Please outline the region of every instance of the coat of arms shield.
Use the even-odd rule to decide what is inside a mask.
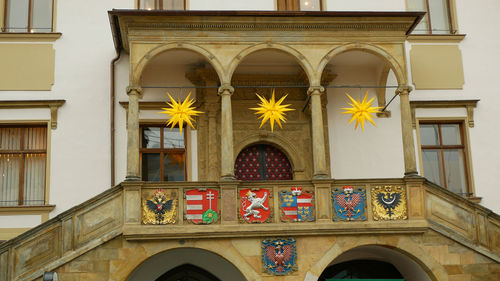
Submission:
[[[186,191],[186,220],[195,224],[210,224],[218,221],[218,196],[219,192],[215,189],[207,189],[205,190],[196,189],[192,190]]]
[[[284,190],[279,193],[280,199],[281,220],[284,221],[300,222],[309,221],[314,221],[314,210],[313,201],[314,193],[310,191],[303,191],[301,187],[292,187],[291,190]]]
[[[345,221],[362,220],[366,220],[366,193],[365,189],[360,187],[356,188],[352,186],[345,186],[341,188],[335,188],[332,191],[332,203],[334,211],[333,214],[333,221]]]
[[[240,218],[245,221],[249,223],[261,223],[270,220],[271,212],[270,203],[269,205],[270,189],[258,189],[254,190],[248,189],[243,189],[239,191],[240,199]]]
[[[262,242],[262,249],[263,271],[269,274],[276,275],[284,275],[289,274],[297,270],[297,264],[296,241],[294,238],[290,238],[286,239],[279,238],[277,239],[267,239]]]

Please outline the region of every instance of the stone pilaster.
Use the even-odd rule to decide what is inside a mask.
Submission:
[[[224,84],[220,86],[218,91],[221,98],[221,180],[234,180],[234,161],[233,130],[232,110],[231,101],[231,96],[234,92],[234,88],[228,84]]]
[[[401,119],[402,132],[403,148],[404,156],[405,172],[405,176],[414,176],[418,174],[416,169],[415,150],[413,133],[411,111],[409,99],[409,94],[413,88],[408,85],[400,85],[396,91],[396,92],[400,97]]]
[[[140,173],[139,152],[139,100],[142,96],[142,88],[138,87],[127,87],[127,93],[129,97],[128,115],[127,126],[127,170],[126,181],[137,181],[141,179]]]
[[[321,96],[325,91],[324,87],[318,86],[311,86],[308,91],[309,96],[310,94],[311,111],[312,143],[314,171],[313,172],[313,179],[321,179],[328,178],[328,174],[326,170],[326,157],[325,148],[323,120],[323,116],[321,102]]]

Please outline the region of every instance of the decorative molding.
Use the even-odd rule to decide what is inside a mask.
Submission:
[[[0,207],[0,214],[3,215],[20,215],[35,214],[48,213],[52,211],[53,211],[56,206],[54,205],[43,205],[41,206],[18,206],[4,207]]]
[[[411,43],[459,43],[464,39],[466,35],[464,34],[456,34],[440,35],[434,34],[436,35],[428,34],[413,34],[407,36],[407,41]]]
[[[412,118],[412,122],[413,128],[416,128],[416,108],[457,108],[462,107],[466,108],[467,114],[467,121],[470,128],[474,127],[474,108],[476,108],[479,99],[472,100],[432,100],[410,101]]]
[[[4,32],[0,33],[0,42],[53,42],[60,38],[62,35],[62,33],[19,33]]]
[[[49,108],[51,112],[51,129],[56,129],[57,127],[58,109],[67,101],[63,100],[26,100],[8,101],[0,101],[0,109],[15,109],[38,108]]]

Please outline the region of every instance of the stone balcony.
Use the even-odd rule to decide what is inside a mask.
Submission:
[[[169,183],[125,182],[61,214],[41,225],[19,236],[0,245],[0,280],[32,280],[41,276],[44,271],[55,269],[112,239],[121,236],[128,241],[151,240],[179,240],[179,242],[207,238],[309,236],[382,235],[386,234],[419,235],[432,230],[474,251],[500,262],[500,216],[481,206],[428,182],[423,177],[397,179],[325,180],[302,181],[228,182],[181,182]],[[210,224],[193,224],[186,219],[186,191],[195,189],[213,189],[218,191],[218,220]],[[293,187],[300,187],[314,195],[312,202],[314,220],[301,222],[284,221],[279,196]],[[358,191],[366,191],[364,218],[360,220],[342,220],[336,215],[331,193],[342,191],[344,186],[351,186]],[[161,225],[143,224],[144,202],[160,189],[171,196],[176,202],[176,211],[169,224]],[[241,190],[246,193],[248,189],[255,192],[264,189],[269,191],[270,217],[263,223],[250,223],[240,215]],[[401,202],[391,216],[383,215],[386,210],[376,204],[377,192],[388,191],[401,194]]]

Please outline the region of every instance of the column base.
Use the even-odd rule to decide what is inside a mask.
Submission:
[[[419,178],[420,176],[419,177],[418,172],[414,171],[410,171],[412,172],[405,172],[404,175],[405,178]]]
[[[313,179],[329,179],[328,175],[326,174],[320,173],[322,174],[317,174],[313,175]]]
[[[128,175],[127,177],[126,175],[125,181],[141,181],[141,178],[137,176],[132,176]]]
[[[221,176],[220,180],[223,181],[236,181],[236,178],[232,175],[223,175],[225,176]]]

